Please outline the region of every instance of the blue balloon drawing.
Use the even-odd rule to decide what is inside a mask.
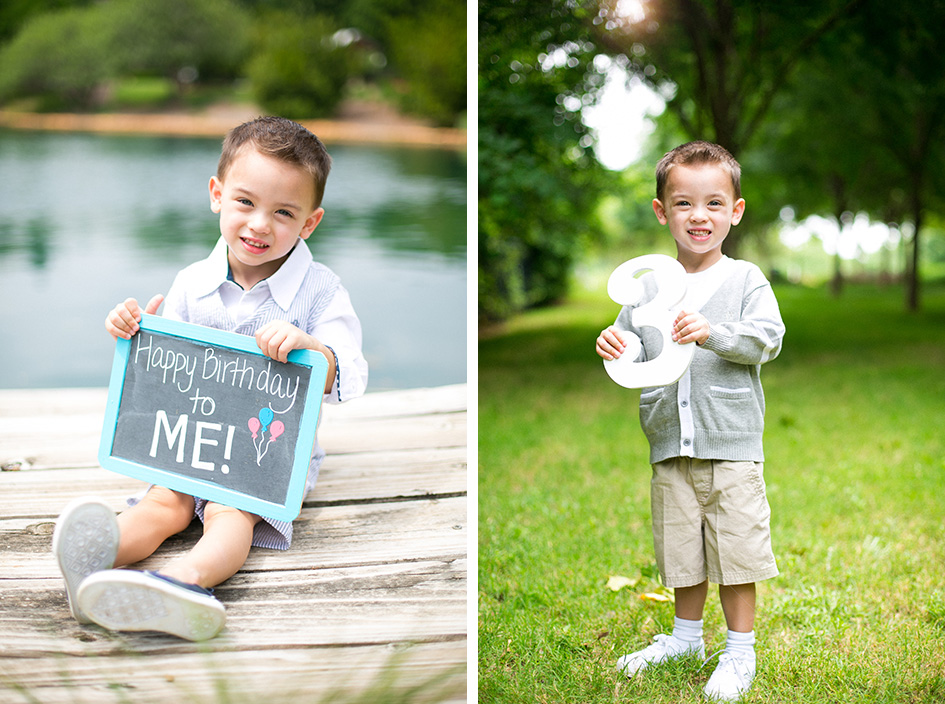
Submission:
[[[261,430],[264,431],[266,430],[272,421],[274,416],[273,410],[267,407],[263,408],[259,411],[258,417],[261,423]]]

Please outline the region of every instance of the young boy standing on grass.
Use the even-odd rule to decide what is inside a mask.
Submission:
[[[755,676],[756,660],[754,649],[755,583],[778,575],[770,539],[770,511],[764,490],[762,437],[765,406],[759,366],[779,355],[785,329],[772,288],[757,265],[723,256],[721,246],[732,226],[740,223],[746,205],[740,194],[740,166],[725,148],[706,142],[691,142],[668,152],[657,165],[657,197],[652,204],[659,223],[668,226],[677,246],[677,258],[687,272],[687,292],[673,329],[673,339],[680,344],[695,342],[697,347],[688,371],[672,385],[641,390],[640,421],[650,445],[652,519],[657,562],[664,584],[675,589],[675,622],[671,635],[657,635],[652,645],[618,659],[618,669],[629,677],[654,664],[689,655],[704,657],[702,616],[710,581],[719,584],[719,595],[728,629],[726,647],[703,692],[711,699],[734,702],[748,690]],[[617,330],[632,330],[644,343],[641,358],[655,357],[653,328],[633,328],[632,307],[627,306],[597,340],[596,351],[605,360],[616,359],[627,349]]]
[[[304,127],[284,118],[263,117],[241,125],[227,134],[217,170],[209,185],[211,209],[220,216],[221,237],[209,257],[180,271],[167,296],[164,317],[254,336],[262,353],[283,363],[295,348],[322,352],[328,363],[324,401],[338,403],[364,394],[368,369],[361,350],[361,327],[348,295],[335,274],[315,261],[305,243],[325,214],[321,204],[331,160],[321,141]],[[104,501],[79,499],[68,505],[57,520],[52,546],[64,578],[70,609],[80,623],[94,622],[111,630],[158,630],[196,641],[214,637],[225,624],[224,606],[208,591],[240,570],[253,546],[288,549],[292,538],[292,523],[274,520],[153,485],[144,496],[117,517]],[[186,529],[196,516],[203,522],[203,535],[190,551],[153,573],[110,568],[134,564],[150,556],[167,538]],[[142,311],[135,299],[128,299],[109,312],[104,327],[114,337],[129,339],[138,332]],[[316,441],[304,491],[313,489],[324,454]],[[157,294],[142,312],[155,314],[164,297]]]

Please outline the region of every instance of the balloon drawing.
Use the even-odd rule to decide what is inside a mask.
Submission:
[[[257,466],[259,466],[271,443],[281,436],[285,431],[284,422],[277,420],[273,421],[274,413],[270,407],[260,409],[257,417],[250,418],[247,423],[251,432],[257,454]],[[269,431],[268,439],[264,436],[267,430]]]
[[[267,429],[269,425],[272,421],[274,415],[271,408],[265,407],[267,408],[262,408],[259,412],[258,417],[260,421],[263,432]]]

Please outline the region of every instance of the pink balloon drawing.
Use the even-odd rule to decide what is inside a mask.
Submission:
[[[261,461],[268,450],[269,444],[285,433],[285,426],[282,421],[274,420],[274,412],[269,408],[261,408],[257,417],[250,418],[247,423],[252,433],[253,442],[257,455],[257,466],[261,466]],[[266,430],[270,431],[268,440],[265,436]]]

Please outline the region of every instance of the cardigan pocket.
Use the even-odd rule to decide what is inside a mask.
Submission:
[[[649,438],[652,446],[653,439],[650,434],[678,424],[678,420],[674,419],[676,412],[675,404],[667,401],[663,386],[640,393],[639,416],[642,428]]]
[[[704,427],[720,431],[730,432],[734,430],[741,432],[757,433],[763,431],[763,411],[751,387],[734,388],[711,385],[706,400],[707,402],[697,421],[698,426],[701,422]]]
[[[710,387],[710,394],[717,398],[723,399],[738,400],[752,397],[753,393],[752,389],[747,387],[733,389],[714,385]]]
[[[643,405],[651,404],[655,403],[661,399],[663,394],[663,387],[660,387],[653,390],[641,392],[640,399],[640,404]]]

